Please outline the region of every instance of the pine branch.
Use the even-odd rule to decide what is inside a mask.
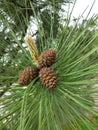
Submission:
[[[1,57],[2,65],[0,66],[0,70],[4,70],[0,76],[0,80],[2,85],[7,87],[5,88],[1,87],[0,90],[0,106],[2,103],[2,107],[0,107],[0,126],[4,127],[5,126],[10,130],[26,130],[30,129],[35,130],[60,130],[64,129],[69,130],[69,129],[76,130],[82,129],[87,130],[93,130],[97,129],[97,124],[88,116],[89,112],[94,117],[98,117],[98,112],[93,108],[98,108],[98,104],[96,104],[94,100],[98,97],[98,91],[96,85],[98,82],[95,78],[97,74],[98,70],[98,55],[96,55],[98,48],[95,44],[97,43],[98,33],[96,35],[94,31],[98,28],[95,24],[93,27],[90,20],[88,20],[84,23],[80,23],[78,18],[75,25],[70,26],[71,18],[67,17],[65,24],[60,22],[60,24],[53,21],[59,20],[55,17],[56,11],[49,12],[49,9],[43,10],[40,15],[32,4],[29,6],[31,7],[38,29],[34,35],[38,34],[37,35],[36,41],[39,40],[39,48],[41,55],[37,57],[38,63],[41,67],[35,66],[29,53],[28,49],[24,46],[24,42],[20,38],[23,33],[25,27],[23,23],[19,25],[18,31],[13,30],[12,24],[5,20],[6,25],[9,25],[10,31],[7,35],[4,30],[4,36],[0,35],[1,37],[2,43],[0,47],[6,48],[7,53]],[[33,55],[36,51],[31,38],[26,41],[28,42]],[[38,71],[36,79],[31,79],[34,75],[33,70],[29,68],[37,68]],[[20,75],[22,70],[24,70],[20,79],[22,79],[23,83],[30,81],[30,83],[21,85],[18,81]],[[28,21],[28,17],[24,12],[22,17],[24,21]],[[55,8],[53,1],[49,1],[46,1]],[[92,23],[98,19],[92,17]],[[6,35],[10,39],[2,40]],[[48,88],[48,86],[54,85],[55,83],[55,87]],[[52,53],[51,49],[55,50],[55,53]],[[18,18],[18,20],[22,21],[17,16],[16,22]],[[44,26],[49,22],[48,27]],[[7,92],[10,93],[7,95],[3,95]],[[26,27],[28,27],[28,23],[26,22]],[[55,54],[56,54],[56,58],[54,63]],[[7,85],[5,85],[9,83],[13,83],[8,85],[8,88]],[[56,34],[54,38],[54,30]],[[32,31],[32,26],[29,30]],[[55,2],[59,3],[59,1],[54,1]],[[18,84],[12,84],[16,82]],[[60,5],[61,7],[61,0],[60,1]],[[46,37],[46,33],[48,34]]]

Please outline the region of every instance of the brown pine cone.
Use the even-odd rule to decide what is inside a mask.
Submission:
[[[38,60],[38,68],[40,69],[44,67],[50,67],[54,62],[55,64],[56,54],[55,50],[51,49],[48,50],[44,51],[43,51],[39,57]]]
[[[57,78],[55,73],[53,69],[45,67],[41,69],[39,73],[40,80],[42,84],[49,88],[54,88],[55,87],[57,82]]]
[[[38,69],[31,66],[26,67],[22,72],[21,72],[19,77],[18,82],[20,85],[28,85],[34,78],[38,76],[39,70]]]

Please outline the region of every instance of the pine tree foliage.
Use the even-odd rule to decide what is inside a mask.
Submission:
[[[24,44],[24,40],[23,39],[25,35],[27,32],[28,26],[30,26],[31,22],[35,23],[39,14],[40,14],[40,19],[38,25],[38,26],[42,26],[41,24],[43,24],[43,29],[44,27],[45,32],[43,36],[43,39],[49,39],[47,38],[50,32],[51,25],[51,21],[49,21],[53,15],[55,21],[53,23],[53,31],[55,35],[56,33],[58,28],[57,27],[59,23],[59,12],[61,9],[61,5],[64,3],[72,2],[69,0],[57,0],[53,1],[47,0],[43,1],[33,0],[11,0],[1,0],[0,3],[0,21],[1,25],[0,32],[0,40],[2,43],[1,47],[0,48],[0,63],[1,61],[0,67],[4,69],[2,69],[0,70],[2,75],[6,75],[7,74],[12,75],[11,71],[10,73],[9,70],[10,64],[13,64],[15,66],[15,62],[13,63],[13,59],[16,59],[16,63],[17,62],[21,61],[23,52],[21,52],[20,46],[17,42],[21,43],[21,45]],[[36,42],[39,49],[40,47],[40,39],[38,33],[38,28],[34,34],[32,30],[30,31],[31,33],[31,35],[37,36]],[[3,87],[4,85],[9,86],[8,84],[12,84],[14,81],[11,80],[11,81],[7,83],[6,84],[4,80],[0,83]],[[12,31],[18,37],[17,40],[13,39],[13,36],[11,35]],[[5,62],[5,55],[7,55],[6,58],[7,56],[6,65]],[[54,12],[51,16],[50,12],[52,12],[54,9]],[[33,9],[32,10],[31,4],[33,5]],[[13,73],[13,77],[14,76],[17,74]],[[36,12],[36,16],[35,14],[34,12]],[[5,65],[5,67],[4,68],[4,63]],[[23,48],[22,45],[21,48]],[[25,62],[27,61],[22,61]],[[15,52],[16,50],[16,54]],[[21,58],[20,56],[21,54]]]
[[[97,52],[98,48],[97,44],[98,42],[96,39],[98,38],[97,24],[98,16],[94,16],[90,19],[86,20],[81,23],[79,21],[80,19],[77,20],[75,25],[70,26],[71,14],[69,13],[64,24],[58,23],[58,30],[56,33],[54,30],[55,12],[50,12],[50,17],[47,16],[45,20],[50,19],[50,23],[48,27],[41,23],[42,17],[36,10],[34,2],[39,2],[37,1],[30,1],[29,6],[32,11],[36,20],[38,27],[38,34],[36,38],[40,41],[40,45],[38,47],[39,54],[43,51],[51,48],[55,49],[56,53],[56,62],[50,67],[55,71],[57,78],[57,83],[55,88],[48,89],[42,85],[39,79],[39,76],[35,79],[28,85],[22,86],[17,83],[21,71],[28,66],[35,66],[29,51],[25,45],[24,40],[23,30],[25,29],[23,22],[28,21],[27,17],[24,15],[24,20],[22,20],[17,17],[15,21],[10,21],[5,19],[5,15],[8,15],[3,12],[0,17],[2,18],[4,28],[0,34],[0,38],[2,43],[0,45],[0,62],[1,60],[0,69],[0,86],[0,130],[5,130],[3,129],[12,130],[97,130],[98,126],[96,121],[92,120],[92,116],[98,119],[98,104],[95,103],[95,99],[98,98],[98,88],[97,86],[98,82],[97,78],[98,72],[98,56]],[[20,31],[16,31],[13,26],[18,19],[22,25],[16,26],[16,28]],[[50,1],[54,8],[55,2],[62,2],[60,1]],[[28,26],[28,22],[26,22],[26,26]],[[45,29],[49,27],[48,31]],[[20,3],[17,1],[18,4],[22,4]],[[4,94],[5,90],[7,92]],[[10,0],[11,2],[15,2]],[[5,4],[1,1],[1,3]]]

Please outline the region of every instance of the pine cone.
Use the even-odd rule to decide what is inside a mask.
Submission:
[[[38,68],[40,69],[44,67],[49,67],[54,63],[56,58],[56,54],[55,50],[51,49],[49,50],[43,51],[39,57],[38,60]]]
[[[37,77],[39,72],[38,69],[31,66],[29,66],[25,68],[20,74],[18,81],[19,84],[23,85],[27,85],[36,77]]]
[[[55,73],[53,69],[45,67],[46,68],[42,68],[39,73],[40,81],[41,79],[42,84],[49,88],[54,88],[56,86],[57,78]]]

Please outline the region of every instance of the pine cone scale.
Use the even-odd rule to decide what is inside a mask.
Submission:
[[[54,62],[55,64],[56,55],[55,50],[51,49],[49,50],[47,50],[41,53],[40,57],[39,55],[38,64],[38,68],[40,69],[44,67],[50,67]]]
[[[49,88],[54,88],[56,85],[57,79],[56,81],[57,78],[55,73],[53,69],[45,67],[46,68],[42,68],[39,73],[40,79],[40,80],[42,83],[44,85]]]
[[[28,85],[34,78],[38,76],[38,69],[31,66],[29,66],[25,68],[21,73],[18,80],[18,83],[22,85]]]

